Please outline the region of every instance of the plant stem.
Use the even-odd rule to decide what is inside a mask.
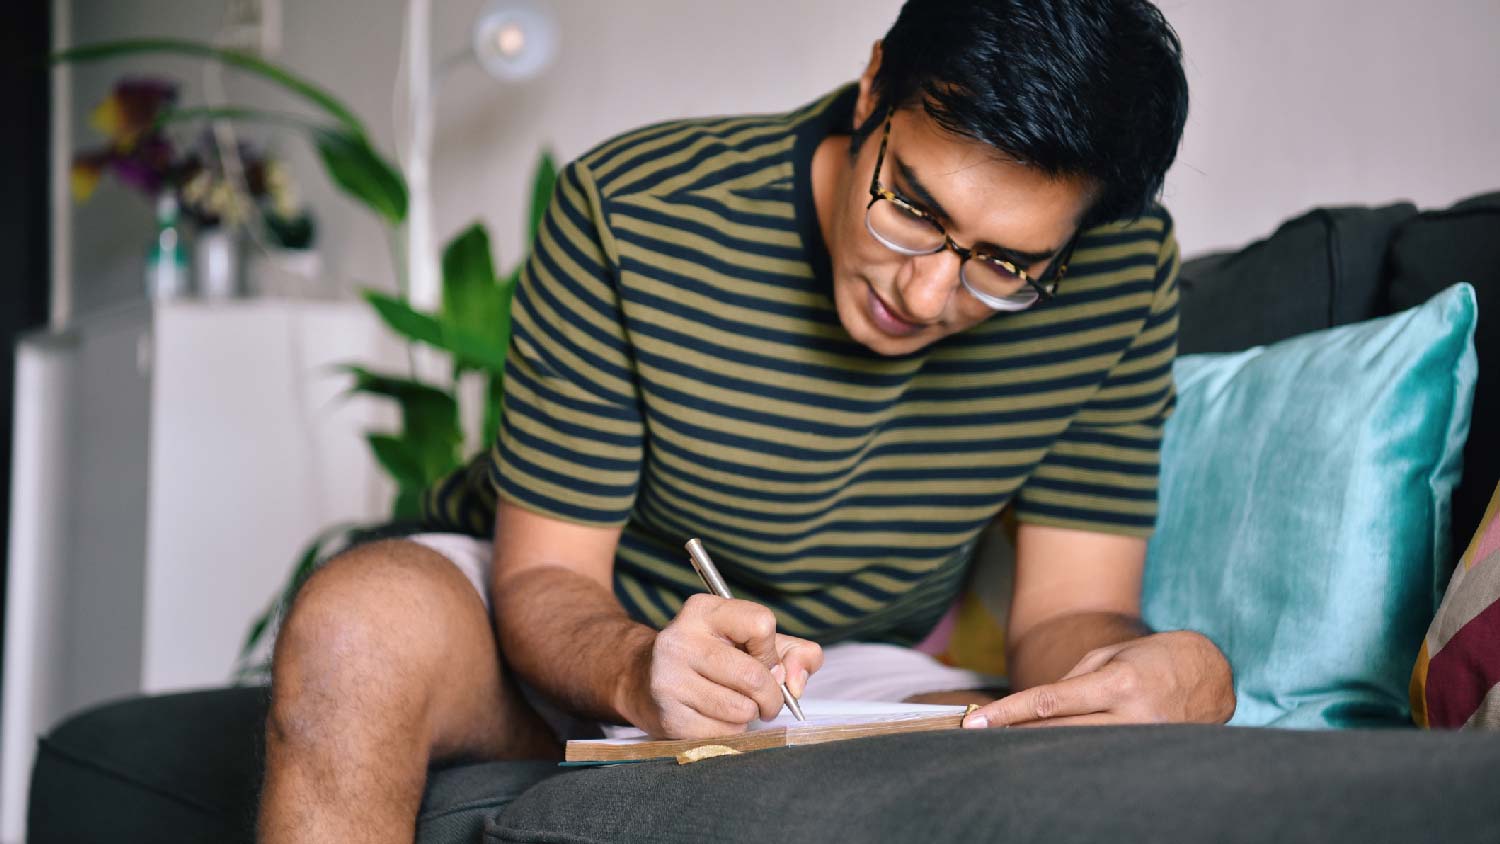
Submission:
[[[162,53],[185,54],[218,61],[267,79],[319,106],[355,135],[365,137],[368,133],[362,123],[347,106],[325,90],[291,72],[244,52],[223,49],[185,39],[158,38],[154,39],[126,39],[76,47],[55,53],[52,62],[91,62],[135,54]]]

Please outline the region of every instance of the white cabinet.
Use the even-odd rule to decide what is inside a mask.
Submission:
[[[250,622],[282,584],[303,544],[335,521],[377,521],[387,509],[390,491],[365,448],[362,431],[394,423],[394,410],[367,399],[343,397],[350,380],[335,367],[353,361],[392,371],[404,370],[405,354],[364,304],[250,300],[218,303],[172,302],[91,316],[66,334],[26,338],[17,350],[16,425],[0,779],[1,826],[8,829],[22,811],[35,737],[69,712],[114,697],[224,684]]]

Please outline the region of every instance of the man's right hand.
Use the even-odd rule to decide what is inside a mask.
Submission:
[[[626,681],[628,704],[621,709],[635,725],[657,738],[704,738],[741,733],[754,718],[773,719],[784,703],[777,683],[785,678],[790,693],[800,698],[809,676],[823,665],[822,647],[810,641],[775,633],[775,617],[769,609],[751,602],[721,598],[704,593],[690,597],[671,624],[659,632]]]

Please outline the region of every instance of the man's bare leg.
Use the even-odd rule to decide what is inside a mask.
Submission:
[[[420,544],[400,540],[369,544],[336,558],[311,577],[299,594],[278,638],[273,663],[272,698],[266,733],[266,775],[260,808],[259,833],[261,842],[412,841],[428,765],[435,759],[460,756],[481,759],[559,758],[558,741],[503,672],[489,615],[473,586],[453,564]]]

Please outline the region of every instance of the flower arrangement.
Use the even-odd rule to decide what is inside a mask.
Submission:
[[[172,191],[184,216],[201,229],[225,226],[237,228],[259,223],[272,244],[288,249],[310,249],[316,231],[311,217],[304,207],[286,164],[248,143],[236,144],[232,169],[209,128],[204,127],[188,145],[180,144],[166,132],[178,99],[177,85],[169,81],[145,76],[121,79],[91,114],[90,125],[106,138],[104,145],[77,153],[71,167],[71,187],[75,201],[84,202],[94,193],[105,174],[153,199],[165,191]]]

